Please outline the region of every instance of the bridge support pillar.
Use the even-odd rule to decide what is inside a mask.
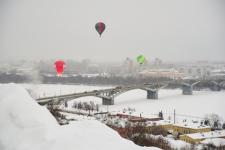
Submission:
[[[114,98],[102,98],[102,105],[114,105]]]
[[[183,85],[182,88],[182,94],[185,95],[192,95],[193,93],[193,88],[194,87],[190,86]]]
[[[212,85],[210,88],[212,91],[221,91],[221,87],[217,84]]]
[[[147,99],[158,99],[158,91],[157,90],[155,91],[147,90]]]

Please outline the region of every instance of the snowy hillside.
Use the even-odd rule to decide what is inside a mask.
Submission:
[[[75,121],[68,125],[63,126],[59,126],[54,118],[45,107],[40,106],[30,97],[25,89],[18,85],[14,84],[4,84],[0,86],[0,134],[0,150],[62,150],[70,150],[74,149],[79,150],[117,150],[121,149],[126,150],[158,149],[159,148],[147,147],[141,147],[136,145],[132,142],[124,139],[119,136],[116,131],[109,128],[103,124],[99,122],[94,120],[80,121]]]

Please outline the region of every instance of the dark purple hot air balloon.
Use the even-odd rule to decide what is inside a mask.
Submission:
[[[96,22],[95,28],[99,34],[101,38],[101,34],[104,32],[105,28],[105,24],[102,22],[98,22],[97,24]]]

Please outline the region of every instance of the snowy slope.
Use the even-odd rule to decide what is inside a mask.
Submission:
[[[94,120],[80,121],[75,121],[69,125],[63,126],[59,126],[56,122],[53,116],[52,117],[45,107],[40,106],[30,97],[25,89],[17,85],[13,84],[7,84],[3,85],[0,85],[0,134],[0,150],[62,150],[70,150],[74,149],[79,150],[114,150],[119,149],[128,150],[157,149],[159,148],[147,147],[141,147],[136,145],[130,141],[122,138],[114,131],[103,124],[99,122]]]

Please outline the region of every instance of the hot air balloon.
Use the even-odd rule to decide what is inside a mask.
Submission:
[[[95,28],[98,33],[99,33],[99,34],[101,38],[101,34],[104,32],[105,28],[105,24],[102,22],[98,22],[97,24],[96,22]]]
[[[64,72],[65,62],[62,60],[57,60],[55,63],[55,67],[57,72],[57,76],[62,76],[63,70]]]
[[[140,64],[146,63],[145,62],[146,60],[144,56],[143,55],[139,55],[137,58],[137,62]]]

